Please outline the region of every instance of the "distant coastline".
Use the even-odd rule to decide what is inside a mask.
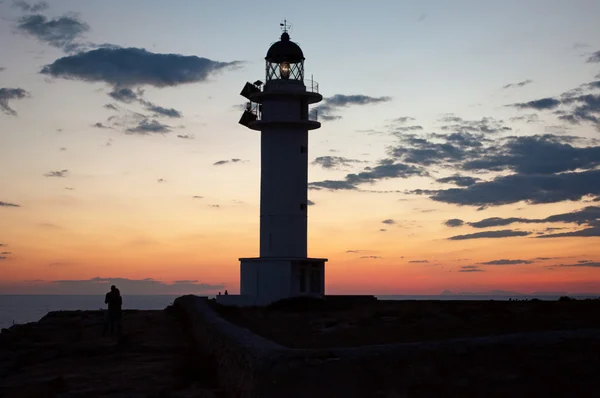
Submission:
[[[49,312],[64,310],[99,310],[105,308],[102,295],[18,295],[14,294],[6,295],[0,294],[0,328],[8,328],[14,323],[18,324],[36,322]],[[525,300],[535,299],[544,300],[557,300],[562,296],[568,296],[575,299],[594,299],[599,298],[600,294],[593,294],[565,293],[561,292],[528,294],[512,292],[480,293],[461,292],[457,293],[446,291],[438,295],[375,295],[380,300],[434,300],[446,301],[479,300],[486,301],[490,300],[507,301],[512,299]],[[124,308],[145,310],[164,309],[181,295],[124,295]],[[211,299],[215,295],[206,295]]]

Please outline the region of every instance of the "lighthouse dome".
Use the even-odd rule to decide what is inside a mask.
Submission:
[[[303,52],[297,44],[291,41],[288,33],[284,32],[281,36],[280,41],[274,43],[269,49],[265,58],[268,62],[277,63],[285,62],[292,63],[298,63],[304,60]]]

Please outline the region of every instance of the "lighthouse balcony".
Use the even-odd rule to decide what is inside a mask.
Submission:
[[[239,123],[251,129],[260,131],[264,127],[286,126],[291,127],[299,127],[311,130],[317,129],[321,127],[321,123],[319,121],[319,115],[318,108],[310,109],[307,113],[300,112],[300,114],[295,116],[285,115],[281,115],[281,117],[272,117],[268,120],[263,119],[262,108],[262,104],[250,101],[246,103],[245,111],[239,121]]]
[[[270,80],[265,84],[259,81],[252,83],[247,82],[240,94],[251,101],[258,103],[262,103],[265,98],[284,97],[302,98],[309,104],[319,103],[323,98],[319,91],[319,83],[311,79],[298,80],[278,78]]]

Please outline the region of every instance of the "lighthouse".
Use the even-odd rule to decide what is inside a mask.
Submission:
[[[308,131],[320,128],[316,110],[309,111],[309,105],[319,103],[322,99],[317,83],[305,76],[303,50],[289,38],[288,27],[284,22],[280,40],[271,45],[265,57],[265,83],[259,80],[245,84],[240,94],[248,100],[239,123],[252,130],[260,131],[261,137],[260,212],[260,257],[240,258],[240,295],[217,296],[218,301],[224,304],[245,306],[266,305],[281,299],[300,296],[324,297],[325,263],[328,259],[307,257],[308,177]]]

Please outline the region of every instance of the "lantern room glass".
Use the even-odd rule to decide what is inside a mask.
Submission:
[[[286,61],[278,62],[274,62],[266,61],[266,81],[277,80],[281,79],[284,80],[291,80],[304,81],[304,61],[296,62],[290,62]]]

